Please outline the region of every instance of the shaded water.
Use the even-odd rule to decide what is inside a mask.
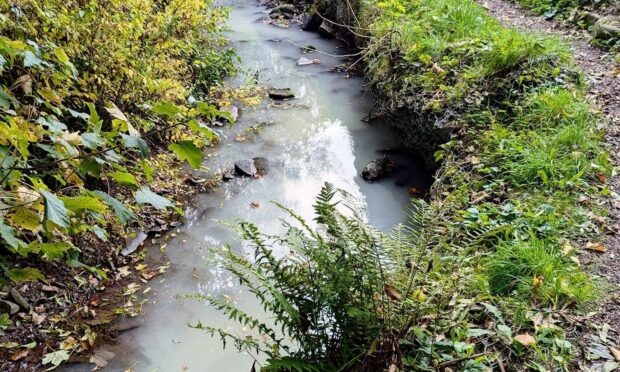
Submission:
[[[116,354],[106,370],[164,371],[248,371],[253,359],[229,346],[223,351],[220,340],[188,327],[187,323],[199,320],[206,324],[230,329],[242,335],[244,331],[204,303],[174,298],[177,294],[196,293],[230,297],[235,303],[251,314],[260,313],[259,306],[251,294],[245,292],[220,266],[213,251],[227,242],[237,252],[243,253],[244,248],[229,229],[217,221],[233,221],[240,218],[256,223],[264,232],[279,232],[282,212],[269,201],[276,201],[293,209],[308,220],[313,218],[312,204],[323,183],[328,181],[356,196],[369,222],[386,231],[404,220],[402,210],[409,200],[408,187],[426,187],[431,181],[421,168],[402,155],[391,155],[402,168],[398,187],[393,178],[370,184],[364,182],[358,175],[367,163],[381,156],[381,150],[397,148],[397,140],[388,129],[376,123],[370,125],[360,121],[372,108],[369,97],[364,96],[361,78],[345,79],[344,75],[330,72],[331,66],[344,61],[316,53],[304,56],[321,59],[321,64],[297,67],[296,62],[302,55],[300,48],[286,41],[287,38],[300,45],[312,45],[320,50],[334,54],[346,53],[335,42],[320,39],[317,34],[304,32],[295,27],[283,29],[257,21],[264,16],[264,9],[253,0],[232,0],[231,29],[227,34],[242,60],[242,66],[252,74],[257,71],[260,81],[271,86],[292,88],[297,97],[292,108],[271,108],[245,109],[235,127],[224,132],[230,137],[260,122],[273,122],[263,128],[254,139],[241,143],[229,140],[220,145],[207,165],[211,168],[230,164],[235,160],[259,156],[267,158],[270,164],[269,174],[261,179],[238,178],[221,186],[213,193],[199,196],[193,209],[188,212],[188,221],[168,244],[163,257],[173,266],[165,276],[151,280],[152,291],[144,310],[142,327],[121,334],[118,345],[109,348]],[[151,248],[151,257],[162,256],[158,246]],[[251,208],[250,203],[260,203],[260,208]]]

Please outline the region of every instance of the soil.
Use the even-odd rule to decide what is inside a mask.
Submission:
[[[480,4],[488,9],[490,15],[497,18],[503,25],[523,30],[551,34],[563,39],[574,49],[574,62],[585,73],[589,86],[589,93],[596,106],[605,115],[607,127],[605,141],[615,167],[620,164],[620,64],[615,56],[592,43],[592,39],[587,31],[576,29],[559,21],[547,20],[516,5],[502,0],[479,0]],[[574,338],[580,347],[581,359],[574,361],[574,368],[584,368],[593,364],[595,368],[606,360],[613,360],[613,353],[605,352],[610,347],[618,349],[620,342],[620,237],[617,233],[620,231],[620,197],[613,195],[605,201],[609,207],[609,214],[604,224],[609,233],[600,237],[606,248],[606,252],[595,252],[584,250],[579,258],[583,266],[588,268],[591,272],[604,278],[610,283],[610,288],[604,296],[603,301],[596,314],[589,318],[579,319],[576,323]],[[620,193],[620,176],[615,176],[607,180],[608,187],[615,193]],[[603,355],[598,361],[591,362],[593,351],[598,345],[602,345]],[[601,339],[600,331],[605,323],[610,326],[606,338]]]

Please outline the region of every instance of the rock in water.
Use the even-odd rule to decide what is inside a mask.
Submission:
[[[393,173],[396,168],[395,162],[391,158],[387,158],[387,157],[374,160],[364,167],[361,175],[364,180],[368,182],[373,182],[386,177]]]
[[[296,9],[294,5],[290,4],[284,4],[274,8],[270,11],[270,15],[281,14],[287,14],[291,15],[295,13]]]
[[[325,22],[323,22],[318,29],[318,32],[321,37],[328,39],[330,39],[334,37],[333,35],[333,31],[332,27]]]
[[[13,315],[19,311],[20,307],[16,304],[12,302],[4,300],[0,300],[0,314],[3,313],[8,313],[9,315]]]
[[[270,98],[280,100],[294,98],[295,96],[291,89],[289,88],[273,88],[269,90],[268,94]]]
[[[304,18],[304,22],[302,26],[301,27],[302,30],[307,31],[318,31],[323,21],[321,17],[319,16],[317,12],[309,12],[305,14]]]
[[[254,159],[253,157],[254,164],[257,171],[257,174],[261,176],[265,176],[268,172],[269,166],[268,160],[264,158],[260,157],[255,157]]]
[[[239,160],[234,162],[235,171],[239,174],[242,175],[253,177],[257,174],[257,170],[256,168],[253,160]]]

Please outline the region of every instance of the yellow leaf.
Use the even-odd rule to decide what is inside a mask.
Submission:
[[[586,245],[586,249],[599,252],[606,252],[607,250],[607,248],[601,243],[596,243],[588,242]]]
[[[41,225],[41,217],[39,213],[25,207],[19,207],[10,215],[9,219],[12,225],[20,227],[30,231],[34,231],[38,229]]]
[[[524,333],[526,334],[521,334],[514,337],[514,340],[521,344],[525,346],[529,346],[533,345],[537,342],[536,341],[533,336],[532,336],[528,333]]]

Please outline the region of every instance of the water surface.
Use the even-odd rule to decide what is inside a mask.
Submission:
[[[344,60],[316,53],[304,56],[321,59],[321,64],[297,66],[296,62],[302,55],[300,48],[285,39],[300,45],[311,45],[330,54],[345,54],[346,50],[338,47],[337,42],[320,39],[317,34],[304,32],[297,27],[281,28],[260,22],[266,11],[253,0],[234,0],[229,3],[234,8],[230,20],[231,29],[226,35],[240,55],[242,68],[251,76],[258,76],[260,82],[271,86],[292,88],[298,98],[290,101],[295,107],[244,109],[236,127],[224,131],[229,138],[216,151],[206,165],[212,169],[229,165],[235,160],[260,156],[269,159],[270,167],[268,175],[259,179],[239,178],[224,184],[213,193],[198,197],[186,223],[170,241],[163,253],[172,266],[165,277],[151,280],[149,303],[145,305],[142,326],[122,334],[117,345],[109,347],[117,356],[109,362],[108,370],[122,370],[131,367],[133,371],[249,371],[253,358],[229,346],[223,351],[220,341],[187,326],[188,322],[200,321],[206,324],[226,328],[243,336],[244,330],[228,320],[207,304],[175,298],[176,294],[199,293],[229,298],[251,314],[260,314],[259,306],[251,294],[247,293],[223,270],[214,253],[217,248],[228,242],[237,253],[244,254],[244,248],[229,228],[218,222],[242,219],[256,223],[263,231],[273,233],[281,230],[279,219],[285,215],[269,201],[276,201],[292,209],[310,221],[313,217],[312,201],[326,180],[356,196],[368,221],[386,232],[404,219],[402,211],[409,199],[408,187],[428,187],[429,180],[422,169],[404,155],[391,155],[402,168],[398,187],[394,178],[368,184],[359,177],[362,168],[370,161],[381,156],[381,151],[398,148],[397,138],[380,123],[367,124],[361,121],[372,109],[371,98],[364,94],[363,81],[358,78],[347,79],[344,74],[331,72],[331,67]],[[230,140],[238,133],[244,134],[244,129],[265,122],[272,123],[263,127],[253,139],[239,143]],[[152,257],[161,258],[158,245],[151,248]],[[260,204],[259,208],[252,208],[251,203]]]

